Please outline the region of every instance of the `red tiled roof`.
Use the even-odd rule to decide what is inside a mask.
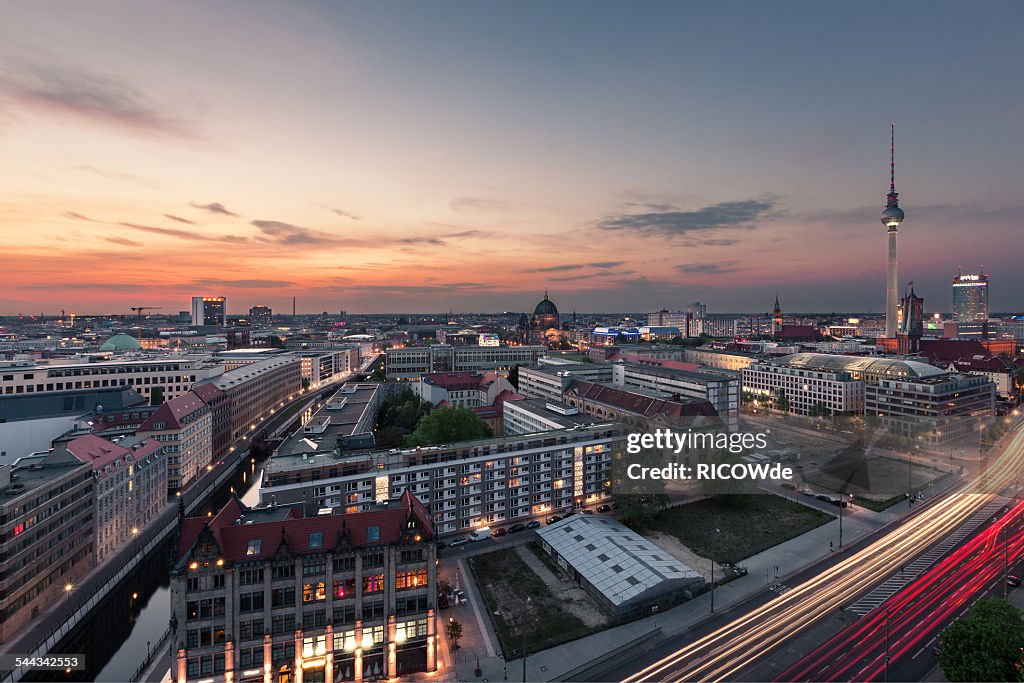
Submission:
[[[101,471],[108,465],[113,464],[115,468],[124,464],[124,459],[127,455],[134,462],[160,449],[162,445],[154,439],[147,439],[139,443],[136,448],[128,448],[112,442],[94,434],[86,434],[67,443],[66,447],[69,453],[81,462],[90,464],[94,471]]]
[[[490,372],[482,373],[468,372],[435,373],[423,375],[422,380],[433,385],[450,390],[465,390],[480,389],[497,379],[496,373]]]
[[[192,391],[199,396],[202,400],[208,404],[210,404],[226,394],[213,383],[205,383],[193,387]]]
[[[938,339],[922,339],[919,346],[920,354],[932,362],[948,363],[976,355],[985,356],[992,355],[978,340]]]
[[[625,411],[644,416],[665,415],[671,417],[696,416],[717,417],[717,411],[709,401],[691,400],[684,402],[652,397],[600,384],[574,379],[565,392],[572,393],[586,400],[599,402]]]
[[[207,404],[192,390],[180,396],[170,400],[165,403],[141,426],[140,431],[154,431],[154,423],[164,422],[166,430],[180,429],[183,424],[184,418],[199,410],[207,409]]]
[[[184,521],[178,547],[178,555],[182,560],[189,554],[203,530],[209,528],[226,560],[237,562],[253,561],[273,556],[282,542],[286,542],[291,551],[298,554],[319,553],[338,546],[343,540],[353,547],[370,547],[387,545],[398,542],[408,530],[408,521],[413,520],[426,539],[433,538],[433,528],[429,513],[420,501],[407,490],[402,495],[400,504],[389,509],[339,515],[321,515],[309,517],[298,517],[290,515],[287,519],[249,524],[235,524],[249,510],[235,497],[212,518],[191,518]],[[322,532],[322,546],[309,547],[310,533]],[[251,541],[259,541],[259,551],[250,555],[248,551]],[[377,527],[378,538],[370,539],[370,529]]]

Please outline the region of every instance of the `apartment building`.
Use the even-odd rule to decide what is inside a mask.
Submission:
[[[509,523],[602,501],[609,497],[605,484],[610,475],[612,453],[625,449],[625,433],[622,424],[604,421],[592,425],[535,434],[502,437],[445,445],[350,454],[328,453],[297,453],[274,456],[266,464],[260,502],[305,503],[318,508],[341,508],[348,512],[360,512],[409,489],[431,511],[439,534],[463,532],[482,525]]]
[[[300,359],[297,355],[287,354],[251,363],[225,373],[208,381],[226,394],[230,407],[231,421],[229,442],[233,444],[251,438],[257,426],[284,402],[291,399],[302,390]]]
[[[213,437],[213,414],[211,408],[194,391],[167,402],[149,417],[137,432],[139,436],[151,437],[162,444],[166,458],[168,491],[174,492],[184,488],[196,478],[202,469],[211,464]]]
[[[810,415],[813,410],[824,410],[829,415],[845,415],[863,413],[865,403],[865,380],[855,379],[851,373],[842,369],[815,369],[791,367],[781,361],[759,361],[741,371],[743,391],[749,393],[756,401],[776,408],[783,407],[788,412],[800,415]]]
[[[144,527],[157,516],[167,503],[167,462],[163,444],[152,437],[122,437],[115,443],[94,434],[86,434],[65,442],[55,443],[55,451],[65,450],[80,462],[90,465],[95,480],[93,490],[93,530],[94,560],[98,564],[128,543],[132,542]]]
[[[12,465],[0,464],[0,643],[22,633],[28,623],[56,601],[62,599],[93,566],[93,496],[94,480],[92,466],[78,461],[67,452],[55,452],[21,458]]]
[[[171,678],[178,683],[203,680],[215,683],[389,679],[437,670],[437,561],[434,529],[427,508],[409,492],[365,512],[303,516],[300,506],[271,505],[249,509],[235,497],[213,517],[185,519],[171,576]]]
[[[57,365],[11,364],[0,365],[0,393],[11,395],[125,386],[134,388],[149,402],[153,402],[154,394],[158,398],[157,403],[183,395],[192,389],[195,384],[220,374],[223,368],[200,359],[163,358],[157,359],[90,362]]]
[[[507,371],[516,366],[535,366],[546,352],[546,347],[538,345],[508,346],[455,346],[440,344],[427,347],[396,347],[385,349],[385,366],[388,379],[416,379],[425,374],[470,371]]]
[[[919,438],[935,447],[980,429],[991,421],[995,415],[996,385],[983,376],[952,373],[945,373],[928,377],[899,379],[883,379],[867,386],[865,401],[865,414],[878,415],[885,430],[906,438]]]

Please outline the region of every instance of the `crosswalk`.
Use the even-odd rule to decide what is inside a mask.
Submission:
[[[991,502],[969,519],[952,534],[904,567],[902,572],[896,573],[848,608],[847,611],[863,616],[875,609],[900,590],[923,573],[937,561],[946,555],[956,546],[1005,505],[1005,502]]]

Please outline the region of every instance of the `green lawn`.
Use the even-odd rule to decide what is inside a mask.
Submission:
[[[833,517],[823,512],[772,495],[762,494],[743,494],[718,496],[660,511],[645,528],[673,535],[692,551],[704,557],[711,557],[718,562],[735,563],[830,521]]]
[[[513,547],[478,556],[472,564],[478,587],[485,601],[488,615],[494,625],[505,659],[512,659],[520,657],[525,635],[525,645],[529,654],[593,633],[600,629],[587,627],[583,621],[563,608],[560,600],[521,558]]]

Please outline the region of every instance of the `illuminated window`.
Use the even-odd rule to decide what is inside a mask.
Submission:
[[[379,574],[375,575],[363,576],[363,592],[366,593],[378,592],[383,590],[384,586],[384,578],[383,574]]]
[[[316,582],[314,583],[308,583],[303,585],[303,602],[305,603],[321,601],[325,600],[326,596],[325,582]]]
[[[246,555],[249,556],[258,555],[261,550],[261,539],[255,539],[249,541],[247,546]]]
[[[396,590],[410,589],[425,586],[427,583],[427,569],[398,572],[396,575]]]

